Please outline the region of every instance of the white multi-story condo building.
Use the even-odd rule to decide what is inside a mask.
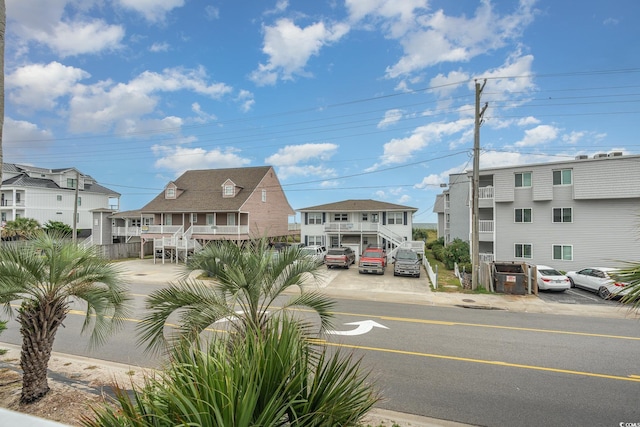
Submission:
[[[119,193],[98,184],[91,176],[83,174],[74,168],[49,169],[8,163],[3,163],[2,176],[3,180],[0,190],[0,218],[3,224],[21,217],[35,219],[42,225],[49,221],[59,221],[73,227],[74,205],[77,199],[77,221],[76,226],[78,230],[87,230],[88,234],[93,226],[93,215],[92,211],[101,209],[115,211],[119,210]],[[78,192],[76,200],[76,185]]]
[[[623,155],[620,151],[591,157],[580,156],[568,161],[485,169],[479,170],[479,253],[481,261],[521,261],[533,264],[543,264],[567,271],[589,266],[618,266],[625,261],[637,261],[640,245],[640,155]],[[433,210],[438,213],[438,231],[447,244],[456,238],[471,241],[471,197],[472,170],[466,173],[450,175],[448,188],[437,199]]]

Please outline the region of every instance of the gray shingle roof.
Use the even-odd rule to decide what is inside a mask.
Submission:
[[[374,211],[407,210],[416,211],[419,209],[411,207],[385,202],[368,199],[352,199],[299,209],[297,211],[322,211],[326,212],[337,211],[341,212],[356,211],[358,212],[363,211]]]
[[[196,170],[188,171],[181,175],[177,180],[173,181],[179,190],[177,199],[165,199],[165,192],[163,191],[140,210],[142,213],[177,212],[239,211],[260,182],[271,169],[271,165],[261,167],[232,168],[222,169]],[[222,184],[230,179],[239,189],[235,197],[222,197]]]

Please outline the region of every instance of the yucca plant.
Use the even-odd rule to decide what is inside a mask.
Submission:
[[[118,410],[108,406],[95,409],[95,418],[82,421],[87,427],[156,426],[172,426],[176,425],[242,427],[247,426],[355,426],[377,401],[378,396],[369,380],[370,373],[362,369],[360,360],[351,355],[343,356],[339,352],[329,353],[326,347],[312,344],[300,323],[287,316],[271,319],[259,328],[248,327],[240,340],[235,340],[233,353],[228,351],[227,335],[215,338],[206,345],[185,340],[172,348],[169,367],[154,377],[148,375],[142,388],[134,387],[132,395],[121,389],[117,389]]]
[[[147,344],[147,350],[160,351],[185,338],[193,341],[210,325],[223,319],[228,320],[232,330],[241,333],[247,328],[261,328],[273,317],[297,308],[304,308],[317,314],[321,330],[329,327],[332,317],[333,300],[316,291],[307,291],[303,284],[318,274],[319,264],[311,258],[304,256],[298,248],[287,248],[279,252],[271,251],[267,239],[257,239],[242,246],[230,241],[212,243],[196,254],[187,264],[185,277],[194,270],[203,270],[212,280],[183,279],[149,295],[146,301],[147,312],[138,327],[140,341]],[[165,324],[171,316],[178,316],[177,325],[170,336],[165,336]],[[287,299],[281,298],[290,291],[294,291],[293,295],[289,294]]]
[[[640,262],[629,262],[621,269],[614,274],[614,277],[616,281],[624,282],[628,284],[625,288],[625,294],[621,296],[620,301],[625,304],[629,304],[632,309],[640,309]]]

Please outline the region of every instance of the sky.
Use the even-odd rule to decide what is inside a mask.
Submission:
[[[473,162],[476,86],[482,87],[479,106],[485,107],[480,128],[480,168],[567,160],[579,155],[618,151],[639,154],[640,84],[640,3],[636,0],[537,0],[313,0],[6,0],[4,161],[48,168],[74,167],[121,195],[120,210],[140,209],[186,170],[273,165],[293,210],[349,199],[371,199],[418,208],[413,222],[436,222],[433,205],[449,175],[471,169]]]

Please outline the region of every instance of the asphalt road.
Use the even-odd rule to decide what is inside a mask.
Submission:
[[[542,425],[587,426],[640,422],[638,399],[640,392],[640,325],[637,320],[522,313],[494,310],[483,310],[343,299],[339,301],[334,329],[344,335],[335,334],[327,337],[330,346],[363,355],[385,397],[382,408],[477,425],[500,426],[538,426]],[[159,285],[132,284],[131,289],[135,297],[135,310],[123,331],[114,336],[106,346],[91,350],[85,337],[79,335],[82,319],[79,311],[73,311],[56,337],[54,351],[143,366],[158,367],[161,360],[160,356],[145,354],[142,348],[135,345],[135,327],[142,311],[143,297]],[[20,344],[19,331],[14,321],[0,337],[3,342]],[[355,322],[374,321],[384,327],[374,327],[362,334],[367,328]]]
[[[609,305],[614,306],[619,303],[615,300],[606,300],[601,298],[596,294],[583,289],[576,288],[572,288],[562,292],[552,291],[539,291],[538,297],[546,301],[567,304],[584,304]]]

